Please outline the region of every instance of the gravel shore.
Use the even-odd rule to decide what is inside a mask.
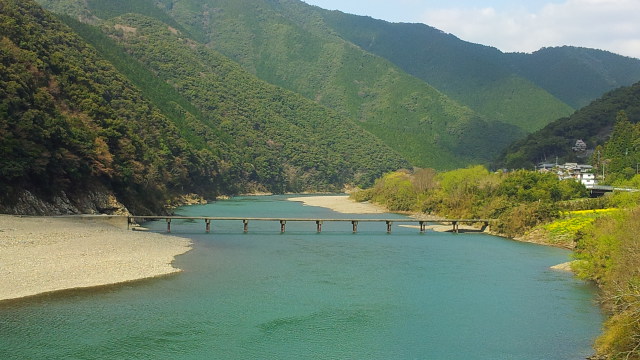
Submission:
[[[135,232],[126,229],[126,218],[98,217],[93,218],[21,217],[0,215],[0,300],[13,299],[66,289],[93,287],[131,281],[174,273],[180,270],[172,266],[173,258],[190,250],[190,240],[176,237],[151,233]]]

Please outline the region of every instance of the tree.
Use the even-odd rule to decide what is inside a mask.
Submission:
[[[640,127],[631,123],[625,111],[619,111],[616,117],[616,121],[609,140],[604,144],[603,159],[611,160],[608,164],[608,172],[612,174],[614,179],[619,178],[630,179],[635,173],[636,165],[640,162]]]

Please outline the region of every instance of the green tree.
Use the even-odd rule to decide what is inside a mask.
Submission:
[[[640,162],[640,130],[638,126],[631,123],[625,111],[620,111],[617,115],[613,130],[609,139],[604,146],[604,157],[610,161],[608,165],[609,167],[608,172],[628,179],[635,174],[636,165]]]

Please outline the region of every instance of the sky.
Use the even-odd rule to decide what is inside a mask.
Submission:
[[[307,3],[331,10],[339,10],[347,13],[370,16],[374,18],[394,22],[424,23],[456,36],[463,40],[495,47],[505,52],[532,52],[541,48],[567,45],[600,49],[631,57],[640,58],[640,0],[302,0]]]

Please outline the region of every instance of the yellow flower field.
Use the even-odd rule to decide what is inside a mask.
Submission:
[[[551,223],[544,225],[543,228],[549,233],[551,241],[555,243],[560,242],[573,241],[575,238],[578,232],[594,222],[597,217],[612,214],[621,210],[614,208],[610,208],[606,209],[585,210],[562,212],[563,218],[557,220]]]

